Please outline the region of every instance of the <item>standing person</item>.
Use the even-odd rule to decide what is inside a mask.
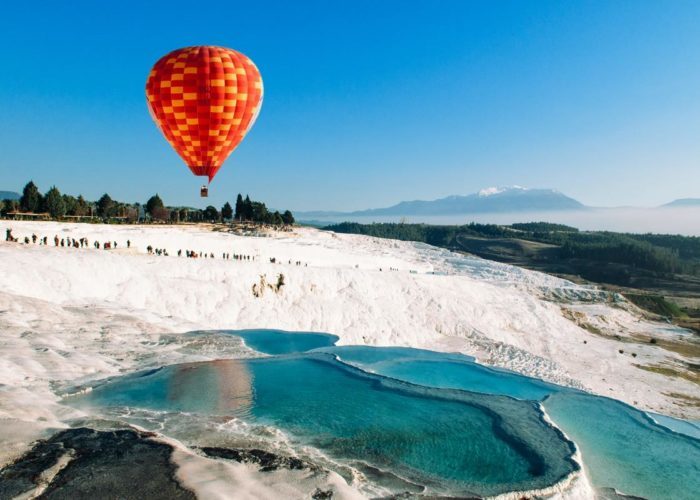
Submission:
[[[127,240],[127,248],[130,248],[131,243],[130,240]]]
[[[6,231],[6,241],[13,241],[12,230],[11,228],[7,228]]]
[[[36,234],[32,234],[32,243],[35,244],[36,244],[37,238]]]
[[[54,240],[55,246],[58,247],[59,245],[59,239],[57,235],[55,235]]]

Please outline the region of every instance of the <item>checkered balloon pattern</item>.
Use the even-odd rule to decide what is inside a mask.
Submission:
[[[209,46],[196,46],[176,50],[162,57],[154,66],[147,79],[146,90],[148,106],[153,118],[165,137],[196,176],[208,176],[210,182],[230,153],[236,148],[253,124],[261,107],[263,95],[263,85],[259,71],[248,57],[231,49]]]

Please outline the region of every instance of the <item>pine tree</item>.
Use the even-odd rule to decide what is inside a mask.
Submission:
[[[206,220],[211,222],[213,221],[217,221],[219,218],[219,213],[216,209],[216,208],[210,205],[205,208],[204,212],[204,216]]]
[[[243,199],[241,194],[239,193],[236,200],[235,207],[235,219],[240,221],[243,217],[244,205]]]
[[[59,218],[66,214],[65,213],[66,209],[64,200],[58,189],[54,186],[46,193],[45,200],[45,205],[47,210],[52,218]]]
[[[291,211],[287,210],[282,214],[282,219],[284,224],[289,225],[294,224],[295,220]]]
[[[233,216],[233,209],[229,202],[226,202],[223,207],[222,206],[221,213],[222,219],[226,220],[230,220]]]
[[[63,196],[63,200],[65,208],[65,214],[70,215],[76,215],[77,205],[77,199],[71,195],[65,194]]]
[[[247,195],[243,203],[243,219],[246,220],[252,220],[253,218],[253,209],[252,202],[249,196],[250,195]]]
[[[113,215],[114,207],[114,202],[109,195],[105,193],[97,202],[97,215],[101,217],[109,217]]]
[[[36,213],[41,209],[43,202],[42,197],[36,185],[31,180],[24,186],[23,193],[20,199],[20,211]]]
[[[86,201],[82,195],[79,195],[76,201],[75,210],[75,215],[80,216],[86,216],[89,212],[89,207]]]
[[[145,210],[149,215],[153,216],[156,209],[160,209],[164,208],[164,204],[162,200],[158,194],[153,195],[147,202],[145,206]]]

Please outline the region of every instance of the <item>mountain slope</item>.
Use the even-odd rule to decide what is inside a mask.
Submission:
[[[12,200],[16,200],[20,199],[20,194],[15,192],[9,191],[0,191],[0,200],[10,199]]]
[[[661,207],[681,207],[700,206],[700,198],[683,198],[681,199],[677,199],[663,205]]]
[[[356,212],[352,215],[444,215],[474,213],[509,212],[520,211],[549,211],[585,209],[583,204],[554,190],[546,189],[529,189],[517,187],[509,188],[491,188],[466,196],[452,196],[432,201],[418,201],[402,202],[389,208],[374,209]]]
[[[476,213],[503,213],[525,211],[546,211],[583,210],[588,208],[578,201],[552,189],[530,189],[517,186],[501,188],[488,188],[469,195],[455,195],[431,201],[420,200],[410,201],[404,201],[389,207],[347,212],[321,211],[297,212],[300,217],[336,217],[345,215],[356,216],[407,216],[430,215],[454,215]]]

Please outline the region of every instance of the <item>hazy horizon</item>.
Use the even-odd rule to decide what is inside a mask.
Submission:
[[[441,225],[463,225],[471,222],[502,225],[526,222],[545,222],[565,224],[586,231],[607,231],[637,233],[679,234],[687,236],[700,236],[700,207],[669,208],[592,208],[588,210],[531,211],[430,216],[357,216],[319,217],[312,220],[301,217],[301,222],[324,222],[329,224],[339,222],[377,223],[388,222],[422,223]]]
[[[581,203],[587,208],[602,209],[618,209],[633,208],[646,209],[660,208],[669,203],[684,199],[700,199],[700,192],[697,196],[683,197],[669,199],[657,205],[643,205],[639,204],[621,205],[591,205],[580,199],[575,198],[556,188],[531,186],[531,187],[512,185],[482,187],[476,191],[465,193],[453,193],[437,198],[428,198],[417,196],[410,198],[394,200],[388,200],[386,204],[379,206],[359,206],[355,208],[344,210],[331,207],[317,207],[306,209],[301,209],[294,207],[284,207],[297,212],[350,212],[389,207],[396,205],[402,202],[421,201],[433,201],[453,196],[466,196],[477,194],[481,191],[497,188],[508,188],[515,187],[527,189],[540,189],[556,191]],[[14,192],[21,195],[25,183],[19,188],[10,188],[0,185],[0,191]],[[120,199],[105,191],[108,194],[119,201],[130,203],[145,203],[146,200]],[[76,196],[85,194],[61,190],[61,185],[57,185],[63,194]],[[238,192],[232,194],[230,198],[223,198],[222,203],[228,202],[233,203]],[[164,200],[167,205],[174,206],[185,206],[185,204]],[[49,187],[38,186],[40,192],[45,193],[53,183]],[[102,193],[94,198],[85,197],[90,201],[96,201]],[[207,205],[212,204],[205,199],[199,204]],[[270,200],[261,199],[260,201],[270,204]],[[245,192],[239,192],[244,196],[250,194]]]
[[[686,1],[668,2],[443,1],[437,9],[432,2],[405,1],[334,3],[310,1],[292,4],[271,1],[252,4],[212,3],[208,9],[191,9],[189,4],[175,0],[166,4],[126,2],[105,5],[87,1],[41,7],[16,2],[5,7],[0,25],[7,50],[0,82],[0,150],[0,189],[18,189],[31,178],[45,191],[54,183],[63,191],[95,199],[107,191],[114,199],[141,201],[158,192],[170,205],[219,206],[240,192],[273,205],[297,210],[328,209],[345,211],[387,206],[402,200],[440,198],[505,184],[555,188],[590,206],[659,205],[678,198],[700,197],[700,53],[689,48],[700,46],[700,3]],[[154,62],[172,49],[195,44],[223,45],[239,50],[256,62],[264,80],[265,98],[258,121],[212,183],[209,200],[197,198],[201,178],[194,177],[155,127],[147,110],[143,86]]]

